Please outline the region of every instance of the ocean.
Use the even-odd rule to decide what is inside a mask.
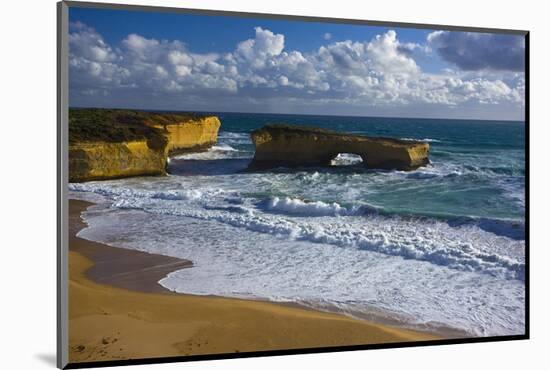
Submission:
[[[472,336],[523,334],[525,327],[525,127],[523,122],[256,114],[217,113],[222,123],[217,145],[205,152],[172,157],[169,164],[170,175],[165,177],[145,177],[69,184],[70,197],[97,202],[82,216],[89,226],[78,233],[80,237],[116,246],[193,260],[194,267],[173,272],[159,282],[175,292],[299,303],[316,309],[333,311],[416,329]],[[278,168],[264,172],[245,172],[254,152],[249,132],[267,123],[283,123],[309,125],[350,133],[420,140],[431,143],[430,165],[411,172],[368,169],[362,166],[361,159],[348,153],[338,154],[330,168]]]

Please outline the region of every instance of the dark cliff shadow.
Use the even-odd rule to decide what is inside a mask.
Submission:
[[[362,164],[353,164],[351,165],[329,166],[297,166],[291,167],[283,166],[263,169],[261,168],[251,168],[253,169],[246,168],[243,172],[273,173],[280,173],[287,174],[285,173],[308,172],[331,173],[338,174],[352,174],[375,173],[391,172],[394,170],[376,169],[369,168]]]
[[[296,166],[292,167],[286,166],[278,166],[266,168],[251,168],[252,158],[225,158],[223,159],[195,160],[196,159],[171,159],[168,169],[168,173],[180,176],[191,176],[195,175],[214,176],[242,173],[285,173],[308,172],[333,173],[340,174],[371,173],[381,173],[395,171],[390,169],[379,169],[369,168],[362,163],[358,163],[346,165],[308,166]]]
[[[171,159],[170,163],[168,166],[168,172],[173,175],[186,176],[200,175],[207,176],[214,176],[234,174],[246,171],[251,160],[250,158],[229,158],[225,159],[200,160],[186,159]]]

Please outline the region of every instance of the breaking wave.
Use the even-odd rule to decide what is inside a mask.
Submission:
[[[426,218],[408,218],[375,214],[368,205],[345,207],[335,202],[309,201],[292,198],[271,197],[264,199],[245,198],[238,193],[211,188],[188,190],[150,191],[140,191],[127,188],[113,188],[96,183],[70,184],[70,190],[90,192],[105,196],[112,201],[112,207],[123,209],[138,209],[148,212],[216,221],[236,227],[286,238],[334,245],[345,248],[355,248],[409,259],[413,259],[464,271],[474,271],[508,279],[524,280],[525,264],[523,255],[524,241],[495,234],[494,222],[471,220],[467,222],[456,223]],[[498,227],[502,228],[507,224],[503,220]],[[357,217],[343,217],[339,216],[361,216]]]

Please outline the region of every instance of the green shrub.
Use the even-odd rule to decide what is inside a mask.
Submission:
[[[199,118],[201,116],[193,113],[159,113],[133,110],[86,108],[69,108],[69,143],[86,142],[95,142],[99,141],[108,142],[121,142],[147,139],[159,143],[166,142],[162,127],[171,124],[184,122],[193,119]]]

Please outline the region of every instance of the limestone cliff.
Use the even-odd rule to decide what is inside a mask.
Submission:
[[[151,175],[162,175],[166,173],[167,155],[182,151],[197,151],[206,149],[216,142],[220,122],[218,118],[213,116],[202,116],[185,113],[158,113],[127,110],[105,109],[70,109],[69,114],[69,181],[74,182]]]
[[[202,151],[209,148],[217,142],[218,131],[221,125],[219,118],[215,116],[204,116],[206,117],[188,118],[184,119],[180,122],[168,123],[152,124],[152,127],[160,129],[165,133],[168,139],[168,149],[169,155],[190,152]]]
[[[332,160],[340,153],[348,153],[360,155],[364,163],[368,168],[410,170],[428,164],[429,144],[421,142],[347,134],[313,127],[270,124],[252,132],[251,137],[256,147],[255,156],[249,168],[254,169],[262,169],[280,166],[328,166]]]
[[[69,181],[74,182],[109,179],[135,176],[156,175],[164,175],[166,166],[167,156],[165,143],[159,147],[153,147],[145,140],[115,143],[103,142],[79,143],[70,145],[69,150]]]

